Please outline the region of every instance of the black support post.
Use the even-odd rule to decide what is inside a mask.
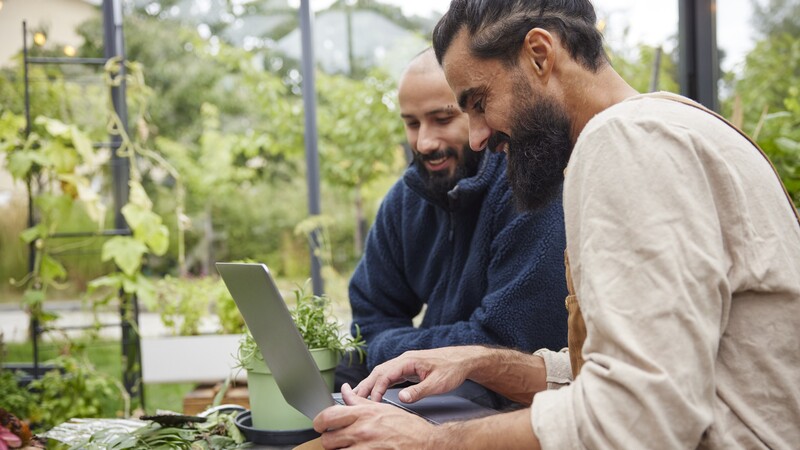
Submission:
[[[313,13],[310,8],[310,0],[301,0],[300,7],[300,17],[302,52],[302,86],[305,120],[305,147],[306,155],[309,214],[313,216],[321,214],[320,189],[320,168],[319,163],[316,108],[315,71],[313,40]],[[321,240],[321,230],[316,229],[309,235],[313,293],[320,296],[324,291],[324,285],[321,273],[321,262],[319,253]]]
[[[119,58],[120,84],[111,88],[111,93],[114,110],[120,121],[120,130],[110,136],[112,152],[111,165],[113,182],[114,214],[114,225],[116,230],[127,230],[128,226],[121,212],[122,207],[128,202],[130,171],[129,158],[118,153],[122,140],[120,133],[128,134],[128,118],[125,75],[126,73],[121,0],[104,0],[102,4],[104,36],[104,55],[106,59]],[[120,305],[123,365],[123,383],[132,400],[138,398],[140,406],[144,407],[144,397],[141,382],[141,369],[140,342],[138,332],[138,301],[135,296],[130,299],[123,293]]]
[[[712,110],[719,111],[718,91],[717,86],[719,78],[719,61],[716,37],[716,0],[679,0],[679,49],[680,53],[679,78],[681,89],[681,94],[697,101]]]

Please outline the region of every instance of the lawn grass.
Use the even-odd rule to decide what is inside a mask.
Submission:
[[[121,345],[119,341],[109,340],[97,340],[95,341],[78,341],[76,347],[72,351],[73,356],[84,354],[95,369],[99,373],[117,380],[122,380]],[[184,396],[194,389],[195,385],[191,383],[172,383],[170,384],[146,384],[144,389],[145,397],[145,412],[152,415],[158,410],[168,410],[182,413]],[[0,356],[0,361],[11,363],[33,363],[33,351],[31,342],[23,343],[4,343],[5,355]],[[40,363],[52,360],[64,352],[66,347],[65,342],[47,342],[39,344]],[[117,417],[123,413],[123,403],[120,397],[106,399],[103,404],[103,412],[106,417]]]

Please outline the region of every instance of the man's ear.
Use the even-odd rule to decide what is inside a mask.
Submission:
[[[555,59],[554,49],[554,39],[551,33],[541,28],[532,28],[526,35],[524,42],[522,54],[523,59],[529,61],[534,76],[544,83],[548,81],[553,68],[553,64]]]

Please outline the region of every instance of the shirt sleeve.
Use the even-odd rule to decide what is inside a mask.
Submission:
[[[547,349],[541,349],[534,352],[534,355],[542,357],[545,363],[546,379],[548,389],[557,389],[570,384],[573,380],[571,364],[569,357],[568,349],[564,348],[557,352]]]
[[[535,395],[532,410],[532,426],[544,449],[581,448],[607,449],[626,448],[695,448],[712,422],[715,359],[731,288],[725,275],[731,264],[721,233],[715,200],[731,187],[718,181],[725,178],[725,161],[714,160],[712,152],[702,151],[712,144],[691,130],[655,119],[637,118],[627,119],[606,119],[602,126],[588,127],[576,145],[567,173],[564,199],[568,249],[576,291],[588,331],[583,350],[585,364],[576,380],[568,387]]]

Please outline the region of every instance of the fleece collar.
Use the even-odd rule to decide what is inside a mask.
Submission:
[[[484,150],[481,156],[478,171],[474,176],[460,180],[453,189],[448,192],[447,200],[432,194],[425,184],[421,171],[425,169],[412,162],[404,174],[403,179],[407,186],[426,201],[447,211],[454,212],[468,207],[480,201],[491,185],[498,178],[499,172],[504,169],[505,153],[491,153]]]

